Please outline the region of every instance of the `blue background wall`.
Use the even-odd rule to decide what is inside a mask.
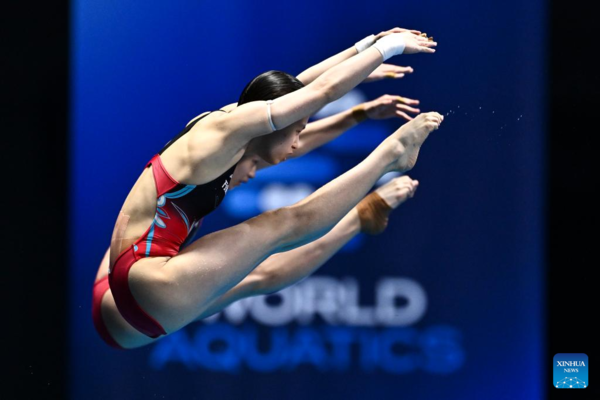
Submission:
[[[416,4],[382,1],[373,9],[360,2],[338,3],[304,2],[300,4],[163,2],[74,2],[72,12],[71,217],[71,338],[70,369],[72,398],[295,398],[335,396],[359,399],[371,395],[383,397],[469,399],[540,398],[542,394],[543,271],[544,107],[544,5],[541,1],[472,3],[460,0],[451,4],[427,1]],[[408,174],[421,182],[416,197],[395,213],[384,236],[360,238],[308,280],[268,300],[252,299],[209,321],[191,326],[151,346],[127,352],[112,350],[98,338],[91,321],[91,289],[100,259],[108,246],[114,223],[122,202],[147,161],[195,115],[235,101],[248,80],[267,69],[277,69],[296,74],[369,35],[398,26],[418,29],[434,36],[439,45],[435,55],[396,56],[389,62],[412,66],[416,71],[403,79],[360,85],[357,92],[369,100],[387,93],[420,99],[422,111],[434,110],[447,115],[442,127],[425,145],[416,168]],[[234,310],[263,304],[267,310],[282,311],[292,295],[326,279],[329,289],[356,282],[362,312],[377,309],[377,283],[398,277],[414,284],[425,294],[424,313],[411,324],[346,323],[334,324],[319,315],[308,322],[299,318],[278,326],[262,321],[258,312],[232,321]],[[263,172],[263,177],[243,188],[233,190],[219,210],[207,218],[200,234],[227,227],[241,220],[235,209],[236,196],[255,198],[279,181],[283,191],[298,189],[284,179],[285,169],[323,162],[339,174],[362,159],[384,135],[402,124],[400,119],[362,125],[316,153]],[[314,189],[331,178],[326,173],[302,179]],[[250,356],[253,349],[268,355],[273,347],[282,350],[268,360]],[[342,302],[336,303],[338,312],[358,312]],[[397,304],[399,310],[417,300],[408,296]],[[348,358],[335,351],[347,340]],[[363,152],[346,144],[364,141]]]

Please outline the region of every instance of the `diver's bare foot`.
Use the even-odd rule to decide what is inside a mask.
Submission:
[[[375,190],[384,201],[393,209],[397,208],[397,207],[408,199],[413,197],[417,189],[419,182],[410,178],[411,177],[405,175],[393,179]]]
[[[394,179],[372,192],[359,202],[356,207],[360,223],[361,232],[371,235],[377,235],[385,231],[389,221],[388,216],[392,211],[409,198],[413,197],[419,182],[414,180],[405,175]]]
[[[398,156],[396,160],[390,165],[390,170],[393,171],[405,172],[413,168],[416,163],[420,149],[422,145],[432,131],[438,129],[443,120],[443,116],[436,112],[427,112],[419,115],[401,127],[386,139],[394,149],[394,151]]]

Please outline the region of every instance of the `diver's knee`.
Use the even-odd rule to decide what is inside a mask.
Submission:
[[[312,232],[312,227],[314,224],[316,216],[314,214],[308,207],[301,205],[291,205],[293,206],[286,207],[288,215],[286,220],[289,228],[288,242],[295,243],[303,241],[310,232]]]

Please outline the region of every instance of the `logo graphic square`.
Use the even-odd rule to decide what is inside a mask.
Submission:
[[[553,387],[560,389],[580,389],[587,388],[589,384],[588,377],[588,355],[581,353],[559,353],[554,356],[553,363]]]

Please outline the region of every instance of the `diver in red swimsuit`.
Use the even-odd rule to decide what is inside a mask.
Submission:
[[[420,147],[431,131],[438,128],[443,118],[439,113],[423,113],[393,133],[361,163],[297,204],[264,213],[236,226],[204,236],[186,246],[204,216],[216,208],[226,194],[237,163],[244,156],[258,156],[271,165],[283,161],[299,147],[298,138],[310,115],[347,92],[363,80],[387,58],[401,53],[433,52],[434,43],[412,32],[397,28],[381,34],[372,46],[351,48],[306,71],[297,78],[273,71],[260,75],[248,84],[235,108],[221,113],[210,113],[197,120],[149,162],[127,198],[117,221],[111,242],[108,280],[119,316],[114,315],[114,307],[95,304],[93,313],[96,326],[107,342],[121,348],[134,348],[146,343],[131,335],[131,327],[151,339],[171,333],[195,320],[205,317],[218,301],[252,272],[277,254],[299,248],[324,236],[351,211],[380,177],[390,171],[406,171],[414,167]],[[386,216],[385,202],[378,201],[380,206],[363,207],[363,212]],[[415,184],[411,182],[405,189],[413,193]],[[129,328],[120,326],[119,318],[130,324]],[[106,284],[98,282],[98,292]]]

